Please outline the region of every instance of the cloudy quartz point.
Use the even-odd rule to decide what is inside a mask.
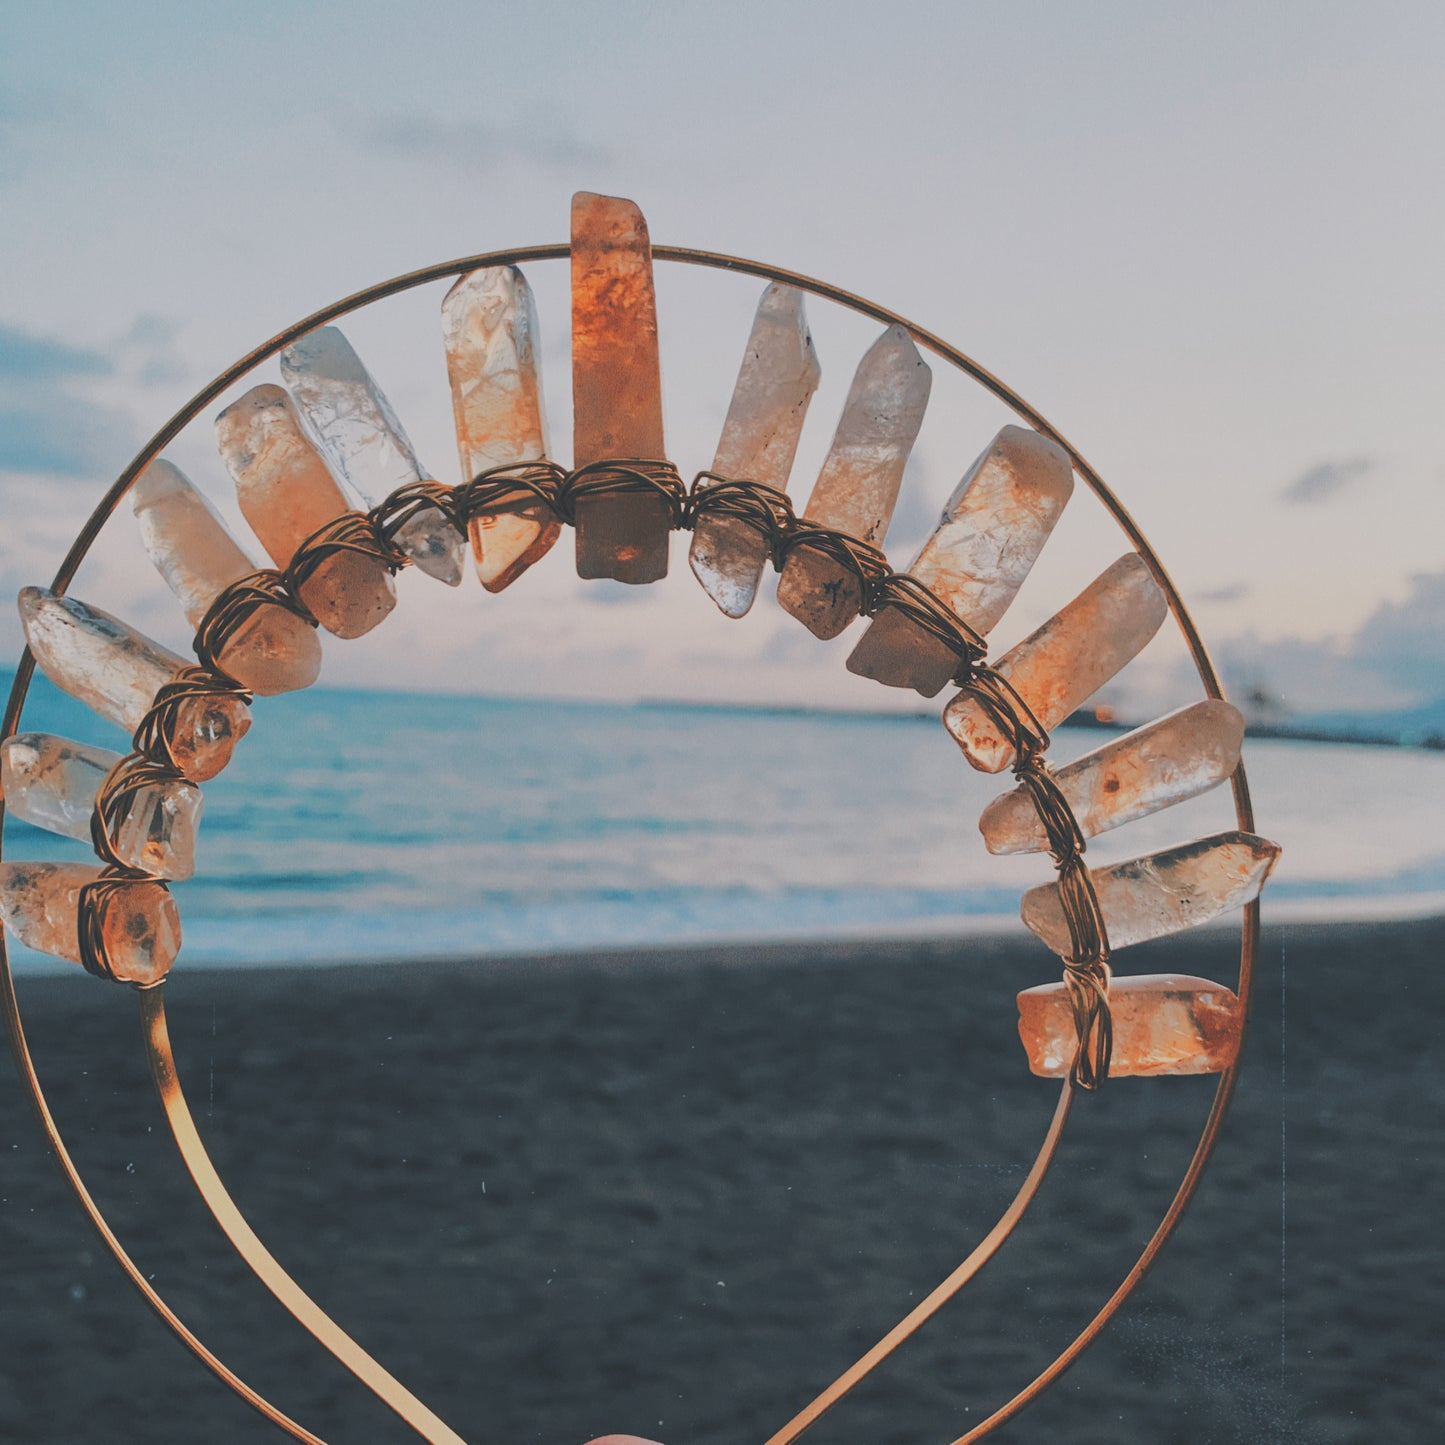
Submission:
[[[306,433],[289,395],[280,386],[264,385],[252,389],[217,416],[216,426],[219,449],[235,481],[241,511],[277,567],[287,568],[303,541],[348,510],[347,502],[321,453]],[[357,638],[378,625],[394,607],[397,594],[387,566],[377,558],[343,550],[321,561],[301,590],[300,599],[322,626],[340,638]]]
[[[931,373],[906,330],[896,325],[885,331],[860,361],[826,460],[803,514],[806,520],[881,547],[895,506],[906,462],[921,426],[931,387]],[[780,578],[778,597],[782,606],[823,640],[839,635],[860,613],[862,601],[860,583],[853,573],[816,550],[800,548],[790,555]]]
[[[538,356],[538,321],[533,293],[522,272],[513,266],[483,268],[463,275],[443,298],[442,325],[463,483],[495,467],[545,459],[549,447]],[[549,505],[518,503],[471,518],[469,531],[476,571],[486,590],[499,593],[552,548],[562,528]]]
[[[1032,430],[1006,425],[964,476],[947,503],[942,519],[907,571],[927,587],[976,633],[986,636],[1004,615],[1036,560],[1073,491],[1073,475],[1069,455],[1055,443]],[[895,607],[885,607],[875,616],[848,660],[849,670],[892,686],[912,687],[925,696],[933,696],[957,673],[960,659],[954,650]]]
[[[1141,556],[1130,552],[1113,564],[1081,594],[993,665],[996,671],[1013,686],[1046,731],[1056,727],[1130,661],[1154,637],[1167,611],[1167,600]],[[966,691],[949,703],[944,713],[944,724],[975,769],[995,774],[1013,762],[1013,752],[995,721]]]
[[[257,570],[209,502],[176,467],[162,458],[152,463],[137,481],[132,492],[132,503],[147,554],[181,604],[191,626],[198,629],[212,603],[226,587]],[[290,609],[265,603],[228,639],[217,660],[223,671],[257,694],[273,695],[305,688],[318,679],[322,649],[314,627]]]
[[[375,506],[400,487],[429,480],[392,408],[340,329],[322,326],[285,349],[280,356],[280,369],[297,407],[319,439],[332,466],[369,507]],[[463,576],[463,538],[438,507],[427,507],[396,531],[393,541],[421,571],[451,586],[458,586]]]
[[[80,963],[78,920],[80,888],[102,876],[100,867],[86,865],[24,862],[0,863],[0,919],[23,944],[39,952]],[[163,884],[151,881],[133,881],[116,891],[106,911],[102,939],[105,955],[117,979],[147,986],[161,982],[181,948],[181,927],[175,902]]]
[[[785,492],[809,404],[820,380],[820,368],[807,324],[802,293],[775,283],[765,289],[755,318],[711,470],[726,479],[756,481]],[[769,552],[768,540],[758,529],[736,517],[703,514],[696,523],[689,554],[691,567],[706,592],[726,615],[736,618],[745,615],[752,605]]]
[[[573,198],[571,245],[574,466],[580,468],[597,461],[635,459],[658,460],[665,457],[658,344],[658,327],[650,244],[646,222],[633,201],[579,191]],[[671,513],[665,498],[650,491],[579,499],[575,508],[577,575],[640,584],[661,579],[667,571]]]
[[[186,661],[104,611],[69,596],[57,596],[43,589],[28,586],[19,593],[19,609],[26,639],[40,669],[57,686],[132,734],[150,709],[158,690],[173,681]],[[172,751],[179,769],[194,782],[212,778],[228,764],[236,743],[250,727],[250,709],[237,698],[200,696],[186,699],[179,705]]]
[[[1231,775],[1238,764],[1245,723],[1237,709],[1222,700],[1208,699],[1177,711],[1133,731],[1059,769],[1054,776],[1085,837],[1091,837],[1206,792]],[[1050,844],[1030,795],[1021,786],[990,803],[979,823],[988,852],[998,854],[1041,851]]]
[[[1225,832],[1131,861],[1091,870],[1111,949],[1159,938],[1208,921],[1250,901],[1258,895],[1279,853],[1278,846],[1262,838],[1241,832]],[[1065,958],[1072,947],[1058,883],[1050,883],[1025,892],[1021,905],[1022,920],[1053,952]]]
[[[10,737],[0,747],[0,785],[7,810],[37,827],[86,842],[91,841],[91,819],[98,790],[122,755],[47,734],[27,733]],[[196,838],[202,807],[201,789],[182,779],[146,784],[130,794],[114,838],[118,857],[125,865],[159,877],[178,880],[193,876]]]
[[[1236,995],[1226,987],[1202,978],[1177,975],[1114,976],[1109,990],[1113,1034],[1109,1077],[1212,1074],[1220,1072],[1234,1063],[1242,1037],[1243,1011]],[[1077,1035],[1068,987],[1058,982],[1025,990],[1018,995],[1019,1031],[1033,1075],[1059,1079],[1070,1072],[1077,1050]]]

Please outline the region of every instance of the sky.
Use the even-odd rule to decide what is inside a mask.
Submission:
[[[1141,523],[1234,687],[1266,686],[1296,712],[1410,706],[1445,696],[1445,270],[1438,259],[1445,228],[1445,10],[1436,4],[641,4],[373,4],[23,5],[0,6],[0,593],[48,580],[87,512],[143,442],[209,378],[289,323],[385,276],[493,249],[564,240],[574,189],[630,196],[645,210],[654,240],[762,259],[848,287],[945,336],[1023,394],[1090,459]],[[667,696],[867,706],[908,702],[843,669],[854,637],[821,645],[765,597],[744,622],[724,621],[695,585],[677,537],[668,582],[645,590],[576,580],[564,544],[500,598],[406,574],[393,618],[362,642],[327,644],[326,681],[569,696]],[[658,275],[669,449],[685,477],[710,463],[760,285],[672,266]],[[413,292],[342,323],[440,480],[458,481],[437,315],[442,286]],[[966,467],[1010,415],[938,361],[931,404],[887,544],[895,566],[906,565]],[[1128,546],[1094,502],[1080,492],[994,641],[1000,651],[1045,619]],[[187,632],[121,508],[73,590],[177,647]],[[809,309],[823,370],[791,485],[800,506],[824,456],[853,368],[878,328],[819,303]],[[554,454],[570,455],[566,265],[534,268]],[[1169,629],[1114,688],[1121,706],[1141,713],[1194,697],[1179,637]],[[246,535],[203,416],[169,452]],[[0,608],[0,663],[19,654],[19,623]]]

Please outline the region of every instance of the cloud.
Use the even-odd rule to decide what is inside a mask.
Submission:
[[[136,429],[130,414],[96,395],[95,386],[115,380],[120,370],[115,358],[98,349],[77,345],[10,325],[0,324],[0,471],[31,476],[88,477],[109,472],[135,447]],[[124,339],[115,350],[129,372],[136,345]],[[150,366],[157,354],[153,342],[145,342],[138,359],[142,370]]]
[[[1445,571],[1412,576],[1409,592],[1403,602],[1382,604],[1365,622],[1353,640],[1352,648],[1362,672],[1390,686],[1427,699],[1445,696]]]
[[[113,369],[113,362],[99,351],[70,345],[59,340],[0,323],[0,378],[7,382],[20,381],[51,381],[67,377],[109,375]]]
[[[135,450],[138,441],[132,420],[127,413],[61,392],[20,407],[0,407],[0,471],[67,477],[93,477],[114,470],[117,462]]]
[[[1220,605],[1240,601],[1249,595],[1250,588],[1245,583],[1233,583],[1197,592],[1192,596],[1191,600],[1204,604]]]
[[[1323,462],[1308,469],[1287,486],[1281,493],[1281,499],[1290,504],[1314,504],[1331,498],[1373,471],[1376,463],[1374,458],[1360,456]]]
[[[371,149],[405,159],[445,165],[470,172],[518,160],[552,166],[597,165],[609,159],[608,151],[572,128],[554,112],[545,122],[530,116],[527,126],[497,125],[475,119],[449,119],[414,112],[396,113],[372,121],[361,131],[360,142]]]

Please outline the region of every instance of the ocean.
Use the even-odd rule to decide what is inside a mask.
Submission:
[[[990,857],[976,829],[979,812],[1009,781],[973,773],[936,719],[400,694],[316,689],[256,703],[256,721],[226,772],[206,786],[196,878],[173,885],[184,927],[183,964],[331,962],[619,949],[728,939],[769,940],[1017,929],[1020,892],[1052,876],[1043,856]],[[1285,850],[1264,897],[1269,917],[1372,918],[1445,912],[1445,752],[1251,739],[1245,746],[1258,830]],[[1115,861],[1236,825],[1225,788],[1090,842],[1090,862]],[[124,749],[125,737],[39,678],[22,725]],[[83,860],[88,848],[6,817],[4,857]],[[1051,756],[1064,761],[1100,745],[1099,731],[1058,730]],[[12,957],[23,970],[43,962],[12,942]]]

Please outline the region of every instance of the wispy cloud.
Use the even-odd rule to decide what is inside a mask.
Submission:
[[[367,123],[358,139],[367,148],[404,159],[473,172],[516,161],[553,166],[596,165],[610,159],[607,151],[555,113],[545,119],[529,116],[527,125],[498,124],[478,119],[449,119],[412,111],[380,117]]]
[[[67,377],[108,375],[114,370],[111,359],[97,350],[73,346],[59,340],[0,323],[0,379],[7,381],[48,382]]]
[[[1340,493],[1372,472],[1376,465],[1374,458],[1359,456],[1323,462],[1309,468],[1288,485],[1280,495],[1286,503],[1308,505],[1326,500]]]

